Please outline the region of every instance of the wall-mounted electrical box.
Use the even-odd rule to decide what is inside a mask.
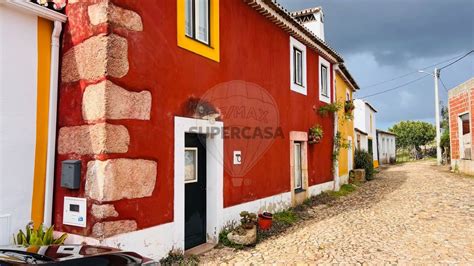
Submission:
[[[62,161],[61,178],[61,187],[71,189],[79,189],[80,187],[81,169],[81,161],[79,160],[64,160],[66,161]]]
[[[63,224],[81,227],[86,227],[87,217],[87,203],[86,198],[64,197],[63,221]]]

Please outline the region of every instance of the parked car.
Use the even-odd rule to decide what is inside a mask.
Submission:
[[[14,246],[0,247],[0,265],[16,265],[39,264],[70,265],[92,265],[96,266],[105,265],[146,265],[151,266],[158,265],[158,263],[148,258],[143,257],[137,253],[122,251],[118,249],[106,247],[85,245],[52,245],[50,246]]]

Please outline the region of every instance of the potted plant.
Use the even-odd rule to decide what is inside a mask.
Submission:
[[[339,111],[341,107],[341,103],[337,102],[328,104],[322,106],[317,110],[320,115],[324,117],[330,115],[328,114],[333,114]]]
[[[260,229],[263,230],[267,230],[271,228],[272,224],[272,214],[268,212],[264,212],[258,215],[258,224]]]
[[[349,113],[353,111],[355,107],[353,101],[351,100],[349,100],[345,102],[344,107],[345,113]]]
[[[246,211],[242,211],[240,214],[241,218],[241,226],[246,229],[252,229],[255,224],[256,224],[257,220],[257,216],[255,213],[251,213]]]
[[[309,129],[308,139],[308,143],[312,144],[317,143],[321,142],[320,141],[323,136],[323,131],[322,127],[318,124],[317,124]]]
[[[256,243],[257,239],[257,229],[256,231],[257,215],[253,213],[245,211],[240,212],[241,221],[241,225],[227,235],[227,238],[232,242],[236,244],[243,245],[252,245]]]

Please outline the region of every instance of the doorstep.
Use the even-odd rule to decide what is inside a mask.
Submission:
[[[190,249],[186,250],[184,254],[186,256],[196,255],[200,255],[205,253],[213,249],[216,245],[217,244],[211,243],[205,243],[200,245],[199,245]]]

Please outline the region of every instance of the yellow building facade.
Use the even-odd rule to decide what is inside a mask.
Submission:
[[[346,102],[352,103],[354,92],[359,89],[357,84],[344,65],[341,65],[334,70],[336,71],[335,80],[336,100],[341,106],[337,116],[337,131],[339,131],[341,143],[349,144],[348,147],[343,145],[339,150],[338,161],[338,170],[339,184],[341,185],[348,182],[349,176],[349,172],[354,168],[354,158],[355,144],[354,131],[353,112],[350,106],[346,106]]]

